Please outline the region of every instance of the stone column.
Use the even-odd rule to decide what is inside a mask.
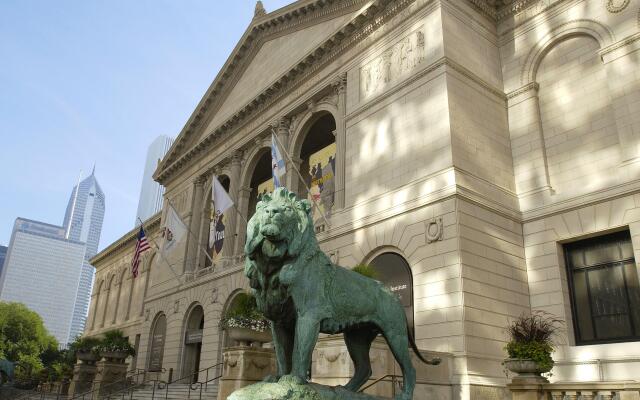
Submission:
[[[508,94],[508,106],[509,128],[511,140],[516,189],[518,195],[546,192],[548,194],[552,192],[547,161],[546,150],[540,111],[538,94],[539,84],[532,82]]]
[[[242,152],[237,151],[231,156],[230,173],[230,177],[229,194],[235,205],[232,209],[227,210],[225,218],[226,219],[225,236],[223,247],[223,257],[227,260],[231,260],[235,254],[234,252],[236,239],[237,226],[244,225],[244,220],[238,214],[238,210],[242,210],[239,205],[239,197],[238,197],[241,175]]]
[[[296,176],[296,171],[290,168],[290,156],[292,156],[289,149],[290,127],[291,119],[284,117],[282,117],[272,124],[278,138],[279,144],[280,149],[282,153],[282,157],[284,158],[286,171],[283,181],[287,187],[291,175]]]
[[[347,78],[347,74],[343,73],[336,79],[335,87],[338,97],[338,114],[336,117],[336,129],[334,133],[336,142],[335,185],[335,192],[334,209],[342,209],[345,205],[345,176],[346,154],[346,100]]]
[[[249,201],[252,189],[249,187],[242,187],[238,189],[238,201],[237,205],[240,212],[248,219],[249,217],[248,213]],[[238,257],[242,256],[245,242],[246,238],[246,225],[243,220],[242,223],[237,224],[236,230],[235,247],[234,256]]]
[[[188,225],[189,232],[186,234],[188,235],[187,242],[187,258],[185,266],[185,272],[191,274],[195,272],[197,268],[198,254],[202,252],[199,247],[198,238],[194,237],[195,233],[200,231],[200,227],[202,222],[202,201],[204,181],[203,177],[197,177],[193,182],[193,195],[190,214],[191,216]]]
[[[202,198],[202,202],[200,206],[201,211],[200,220],[201,220],[199,229],[197,233],[198,237],[198,242],[201,248],[197,250],[196,261],[196,271],[202,268],[206,265],[207,259],[205,253],[208,249],[208,238],[210,217],[206,212],[209,208],[206,203],[209,198],[211,189],[207,192],[203,192],[201,198]],[[204,188],[204,182],[214,179],[210,173],[202,176],[203,184]]]

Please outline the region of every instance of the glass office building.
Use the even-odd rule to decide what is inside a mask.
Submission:
[[[74,306],[73,317],[70,333],[71,339],[83,332],[89,306],[94,274],[94,268],[89,264],[89,260],[97,253],[105,211],[105,196],[95,176],[95,167],[91,175],[83,180],[73,188],[68,204],[64,220],[65,235],[68,239],[85,243],[86,249],[82,265],[77,292],[77,299]]]
[[[85,244],[79,241],[66,239],[64,227],[18,218],[15,222],[6,258],[5,267],[0,278],[0,301],[21,302],[41,316],[48,331],[64,346],[72,336],[72,323],[82,271],[85,254]]]
[[[164,187],[157,183],[153,178],[153,174],[155,171],[159,160],[163,158],[173,143],[173,139],[165,135],[161,135],[152,142],[148,149],[142,181],[135,225],[138,226],[141,221],[145,221],[161,210],[163,202]]]

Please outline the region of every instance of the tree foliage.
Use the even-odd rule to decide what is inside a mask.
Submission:
[[[0,302],[0,357],[13,362],[19,362],[23,358],[31,360],[29,356],[38,358],[45,352],[53,352],[57,349],[58,344],[54,337],[50,335],[44,326],[42,319],[37,313],[29,309],[23,303],[7,302]]]

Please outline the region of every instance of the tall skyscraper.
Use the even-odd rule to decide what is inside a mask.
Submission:
[[[144,171],[143,175],[135,225],[137,226],[140,224],[140,220],[145,221],[156,213],[162,208],[163,200],[164,187],[153,180],[153,176],[159,160],[162,159],[173,143],[173,139],[165,135],[161,135],[154,140],[148,148]]]
[[[105,211],[105,196],[96,179],[94,169],[91,175],[80,182],[72,190],[62,226],[53,225],[21,218],[16,219],[6,258],[5,266],[0,277],[0,300],[21,302],[41,315],[48,330],[54,335],[61,345],[65,345],[83,332],[90,301],[94,269],[88,262],[97,252]]]
[[[73,316],[78,294],[78,288],[81,278],[85,254],[85,243],[66,239],[65,227],[19,218],[15,222],[0,282],[0,301],[21,302],[41,316],[48,331],[64,346],[73,336],[71,332]]]
[[[1,279],[3,267],[7,251],[8,248],[5,246],[0,246],[0,279]]]
[[[89,305],[93,281],[94,269],[88,262],[97,253],[105,211],[105,196],[95,177],[95,167],[90,175],[73,188],[68,204],[63,225],[65,229],[65,234],[68,239],[86,243],[86,249],[82,265],[80,279],[77,291],[77,299],[74,307],[70,338],[72,339],[83,332]]]

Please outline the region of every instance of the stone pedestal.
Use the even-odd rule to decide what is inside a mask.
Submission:
[[[97,363],[96,364],[96,372],[92,387],[94,394],[93,398],[96,399],[124,388],[126,384],[126,378],[128,363],[103,360]]]
[[[537,382],[534,380],[529,381],[521,379],[517,383],[514,379],[513,383],[506,385],[511,392],[512,396],[512,400],[547,400],[542,384],[545,382]]]
[[[92,390],[93,381],[94,381],[96,373],[96,368],[95,364],[87,364],[82,362],[75,365],[73,372],[73,377],[69,389],[69,397],[71,398],[75,395],[87,392]]]
[[[223,370],[218,392],[218,400],[225,400],[234,391],[241,388],[262,381],[267,375],[276,375],[276,364],[274,349],[247,347],[231,347],[226,349],[223,354]]]
[[[312,361],[311,381],[323,385],[332,386],[345,385],[354,374],[354,368],[342,335],[328,335],[320,338],[314,350]],[[423,355],[428,358],[439,357],[443,361],[437,366],[426,365],[416,357],[412,350],[410,350],[413,365],[416,370],[416,389],[414,393],[414,400],[431,399],[452,399],[452,355],[448,353],[442,353],[427,351],[422,351]],[[401,370],[383,338],[378,336],[371,345],[370,355],[372,374],[370,380],[364,387],[375,380],[386,375],[402,376]],[[365,390],[365,393],[375,396],[390,398],[401,391],[399,380],[392,377],[388,377]]]

